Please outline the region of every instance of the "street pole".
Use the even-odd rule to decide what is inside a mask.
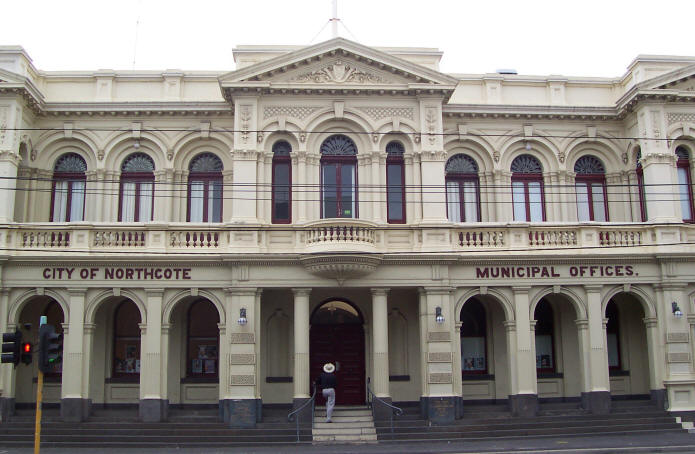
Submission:
[[[44,375],[39,364],[38,381],[37,387],[36,406],[35,426],[34,447],[34,454],[40,454],[40,439],[41,427],[42,409],[43,381]],[[41,326],[47,323],[47,317],[41,315],[39,325],[39,332],[41,332]],[[39,339],[39,349],[42,347]]]

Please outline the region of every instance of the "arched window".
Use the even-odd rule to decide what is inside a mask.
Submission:
[[[339,134],[327,138],[320,147],[321,159],[321,186],[322,218],[357,218],[357,161],[356,157],[357,147],[349,137]]]
[[[552,307],[547,301],[541,300],[537,305],[535,309],[534,316],[536,321],[535,330],[536,363],[537,373],[553,373],[555,370],[554,345],[554,320]]]
[[[643,174],[643,170],[641,160],[641,150],[638,146],[636,153],[636,172],[638,191],[638,195],[640,206],[640,211],[641,221],[646,223],[647,219],[647,213],[646,194]]]
[[[141,364],[140,360],[141,356],[140,352],[141,344],[141,333],[139,325],[141,320],[139,309],[132,301],[126,300],[117,306],[114,316],[114,340],[113,373],[113,377],[137,377],[140,373]]]
[[[392,141],[387,144],[386,149],[387,156],[386,163],[387,204],[387,218],[389,223],[405,223],[406,219],[405,204],[405,173],[404,156],[405,148],[399,141]]]
[[[45,308],[43,314],[46,318],[46,323],[55,327],[55,332],[58,334],[63,334],[63,330],[64,316],[63,311],[60,305],[56,300],[51,300]],[[52,363],[50,372],[46,373],[54,376],[58,376],[62,374],[62,368],[63,362],[60,361]],[[62,356],[62,352],[58,353]]]
[[[219,372],[219,315],[217,309],[210,301],[200,300],[192,304],[188,311],[187,362],[187,376],[216,379]]]
[[[201,153],[192,160],[189,166],[188,189],[188,222],[222,222],[223,191],[222,162],[217,156],[211,153]]]
[[[76,153],[68,153],[61,156],[57,161],[54,167],[51,212],[51,221],[56,222],[63,222],[80,221],[84,220],[85,192],[86,178],[85,174],[87,167],[85,160]]]
[[[287,224],[291,223],[292,214],[291,211],[291,192],[292,188],[291,167],[291,159],[290,154],[292,150],[291,145],[285,141],[278,141],[273,144],[272,175],[272,223]]]
[[[608,221],[608,210],[606,199],[605,169],[601,161],[593,156],[587,155],[578,159],[574,167],[574,171],[576,174],[575,183],[578,218],[579,221]]]
[[[607,304],[606,311],[606,317],[608,321],[606,325],[607,347],[609,370],[621,370],[620,351],[619,326],[619,316],[617,304],[612,300]]]
[[[463,375],[472,374],[486,374],[488,369],[488,364],[486,352],[486,313],[482,304],[477,299],[472,299],[464,304],[462,309],[460,318],[461,322],[461,362]]]
[[[154,162],[149,156],[143,153],[133,153],[126,158],[121,167],[121,184],[120,195],[121,201],[119,207],[119,221],[126,222],[147,222],[153,220],[154,196]]]
[[[478,170],[477,164],[469,155],[458,154],[451,157],[447,162],[445,167],[446,179],[446,191],[448,219],[453,222],[480,222],[480,196]]]
[[[687,148],[683,146],[678,146],[675,151],[677,156],[677,164],[678,188],[682,217],[683,221],[690,222],[695,221],[693,217],[693,202],[691,180],[691,173],[689,157],[689,152]]]
[[[513,198],[514,220],[518,221],[537,222],[545,220],[542,167],[537,158],[525,154],[514,159],[511,165],[512,179],[512,192]]]

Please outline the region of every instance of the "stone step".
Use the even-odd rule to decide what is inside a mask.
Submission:
[[[356,428],[314,428],[312,432],[314,436],[323,435],[349,435],[372,434],[376,434],[376,430],[374,427],[370,428],[362,427],[363,428],[358,427]]]
[[[374,421],[349,421],[343,422],[333,419],[333,423],[321,422],[316,421],[314,424],[314,428],[324,428],[328,429],[335,428],[356,428],[367,427],[374,428]]]
[[[366,442],[377,442],[377,435],[321,435],[314,438],[314,442]]]
[[[372,422],[373,418],[371,414],[367,415],[357,416],[346,416],[333,413],[331,420],[335,423],[336,422]],[[321,415],[315,415],[317,422],[325,420],[325,414]]]
[[[333,416],[350,417],[358,417],[367,416],[371,417],[372,415],[371,410],[363,410],[341,411],[335,411],[334,409]],[[326,410],[317,410],[313,413],[317,416],[326,417]]]

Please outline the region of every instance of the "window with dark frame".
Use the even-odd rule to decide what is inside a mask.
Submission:
[[[607,322],[606,326],[607,346],[607,350],[609,370],[622,370],[621,364],[620,349],[619,322],[619,314],[617,304],[612,300],[606,305],[606,314]]]
[[[138,152],[130,155],[125,159],[121,167],[119,215],[119,221],[124,222],[147,222],[153,220],[154,202],[154,162],[148,155]]]
[[[453,222],[480,222],[480,192],[479,183],[478,166],[474,159],[467,155],[463,154],[457,154],[449,158],[445,166],[446,193],[447,213],[448,219]]]
[[[523,154],[514,159],[511,165],[512,181],[513,212],[515,221],[540,222],[545,220],[544,193],[544,188],[542,172],[542,167],[537,158],[527,154]]]
[[[690,154],[688,149],[683,146],[678,146],[675,151],[677,158],[677,168],[678,190],[683,222],[695,222],[693,215],[693,194],[691,180],[691,170],[689,156]]]
[[[605,169],[601,161],[597,158],[588,154],[578,159],[574,167],[574,171],[576,174],[575,181],[578,221],[596,221],[603,222],[608,221],[608,212],[605,173]]]
[[[339,134],[328,137],[320,146],[321,160],[321,218],[358,218],[358,191],[357,168],[357,147],[349,137]]]
[[[219,157],[212,153],[206,152],[198,155],[192,160],[189,166],[188,189],[188,222],[222,222],[223,202],[223,164]]]
[[[75,153],[66,153],[59,158],[54,166],[52,190],[51,212],[50,216],[51,222],[71,222],[84,221],[86,177],[87,166],[85,161],[82,157]]]
[[[214,379],[216,382],[219,374],[219,315],[215,306],[209,300],[200,300],[193,303],[188,310],[187,323],[188,327],[187,340],[187,376],[202,379]]]
[[[112,377],[119,378],[139,377],[141,366],[141,331],[139,325],[141,321],[140,311],[137,306],[131,300],[126,300],[118,305],[114,314],[114,327],[113,370]]]
[[[638,146],[636,153],[636,173],[638,194],[640,209],[641,222],[646,222],[648,217],[647,210],[646,197],[646,193],[644,180],[643,171],[641,160],[641,150]]]
[[[291,146],[287,141],[281,140],[274,143],[272,150],[273,154],[272,163],[272,223],[277,224],[287,224],[291,223],[292,215],[291,204],[292,206],[292,191]]]
[[[535,330],[536,364],[537,374],[554,373],[556,368],[554,353],[554,321],[553,310],[550,304],[544,299],[537,304],[534,313],[534,317],[536,321]]]
[[[406,223],[406,209],[405,201],[406,197],[405,190],[405,172],[404,157],[405,149],[402,143],[396,141],[392,141],[387,144],[386,149],[387,156],[386,161],[387,206],[387,223]]]
[[[486,336],[487,326],[485,309],[482,303],[475,298],[466,302],[463,306],[460,317],[461,323],[461,366],[463,375],[483,375],[488,373],[487,348],[487,341]]]

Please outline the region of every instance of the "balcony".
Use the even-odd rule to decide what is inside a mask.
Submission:
[[[638,223],[590,223],[586,224],[526,223],[445,224],[434,226],[380,225],[366,221],[350,219],[329,219],[302,225],[257,225],[169,223],[32,223],[0,224],[0,246],[11,256],[31,256],[69,252],[74,253],[107,254],[111,252],[136,251],[140,254],[184,253],[188,255],[285,253],[290,254],[360,253],[371,254],[436,252],[446,253],[517,254],[598,254],[606,252],[623,254],[655,252],[654,246],[670,247],[672,251],[693,252],[695,247],[688,244],[695,242],[695,226],[688,224],[653,225]]]

